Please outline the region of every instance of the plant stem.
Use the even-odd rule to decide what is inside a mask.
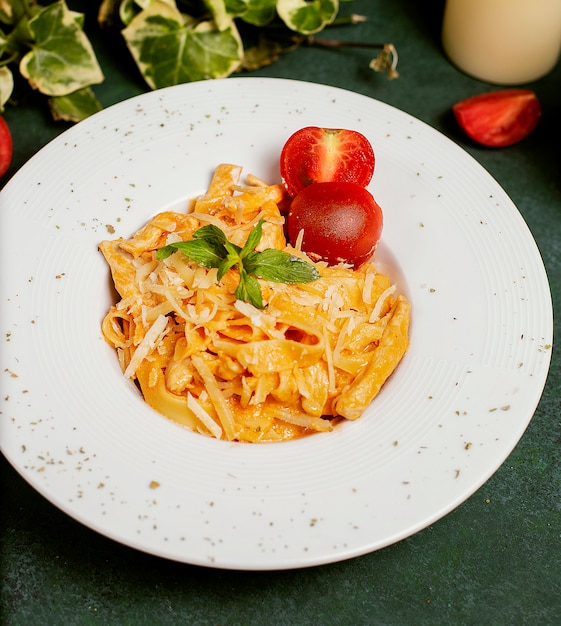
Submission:
[[[397,69],[398,57],[397,48],[391,43],[356,42],[319,38],[311,36],[295,38],[299,44],[331,48],[354,48],[377,49],[381,50],[380,54],[370,62],[370,68],[377,72],[382,71],[386,71],[390,80],[397,78],[398,74]]]

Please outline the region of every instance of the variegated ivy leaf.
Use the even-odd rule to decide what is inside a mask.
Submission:
[[[181,13],[175,8],[164,3],[159,0],[155,0],[133,20],[122,32],[128,47],[142,75],[148,84],[153,89],[210,78],[222,78],[230,75],[239,67],[243,54],[243,45],[234,22],[225,30],[219,31],[213,22],[202,22],[193,27],[193,19]]]
[[[103,4],[110,2],[119,2],[119,7],[118,11],[120,19],[125,26],[129,24],[135,16],[139,14],[143,10],[148,8],[148,6],[155,0],[104,0]],[[177,8],[177,4],[175,0],[158,0],[175,8]]]
[[[0,68],[0,112],[3,112],[4,106],[9,99],[13,91],[14,83],[13,76],[11,71],[8,67],[4,66]]]
[[[264,26],[271,22],[276,17],[276,10],[277,0],[220,0],[224,3],[226,11],[232,16],[240,19],[255,26]]]
[[[280,54],[282,50],[281,45],[277,42],[268,40],[263,37],[256,45],[245,48],[243,61],[240,69],[249,71],[253,71],[269,65],[278,60]]]
[[[32,87],[47,95],[56,96],[63,96],[90,85],[102,82],[104,78],[91,45],[82,28],[84,15],[69,10],[64,1],[61,0],[45,7],[29,21],[29,28],[34,38],[32,49],[20,61],[20,72],[29,82]]]
[[[318,32],[331,23],[337,15],[339,8],[339,0],[277,0],[276,6],[279,16],[286,25],[290,29],[304,35],[310,35]]]
[[[206,5],[210,11],[214,22],[219,31],[223,31],[231,26],[234,17],[227,11],[226,5],[224,0],[205,0]]]
[[[56,96],[49,99],[49,104],[53,119],[74,122],[78,122],[99,111],[102,109],[101,105],[90,87],[86,87],[65,96]]]
[[[0,0],[0,22],[5,24],[14,25],[19,21],[21,17],[25,15],[28,8],[28,3],[24,0]]]

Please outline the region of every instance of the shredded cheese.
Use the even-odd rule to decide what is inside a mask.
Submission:
[[[222,429],[203,408],[190,392],[187,395],[187,406],[205,426],[215,438],[220,439],[222,435]]]
[[[307,433],[329,431],[339,419],[355,419],[363,412],[402,357],[408,343],[409,305],[388,278],[368,264],[356,270],[343,264],[331,267],[323,261],[312,261],[302,249],[303,230],[292,246],[286,244],[283,218],[277,206],[286,193],[280,185],[269,185],[249,176],[247,185],[238,184],[241,168],[227,164],[218,166],[206,193],[190,204],[193,211],[185,215],[168,211],[158,214],[130,238],[101,242],[99,247],[110,267],[120,300],[108,310],[101,327],[106,341],[115,348],[125,377],[137,380],[147,402],[162,414],[190,429],[221,439],[254,442],[287,440]],[[306,284],[284,284],[256,278],[266,306],[262,309],[236,299],[235,290],[239,282],[238,269],[231,269],[218,281],[216,268],[204,268],[179,250],[159,262],[155,252],[168,243],[189,240],[200,226],[215,224],[231,243],[243,247],[251,230],[260,219],[265,220],[257,251],[268,248],[279,249],[314,265],[321,277]]]
[[[375,305],[369,318],[369,323],[373,324],[380,319],[381,312],[385,304],[387,299],[396,291],[396,285],[391,285],[380,295]]]
[[[166,316],[160,315],[154,322],[144,336],[141,342],[137,347],[124,373],[125,378],[130,378],[134,377],[137,368],[140,364],[153,349],[166,331],[168,320]]]

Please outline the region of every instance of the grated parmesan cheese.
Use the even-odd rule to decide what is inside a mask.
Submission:
[[[199,403],[189,391],[187,394],[187,406],[196,416],[210,432],[215,438],[220,439],[222,435],[222,429],[214,420],[210,415]]]
[[[278,441],[314,431],[331,431],[334,422],[325,418],[325,414],[354,419],[379,390],[378,371],[366,369],[369,363],[384,361],[383,377],[396,366],[406,345],[409,314],[401,298],[390,298],[395,290],[388,277],[370,265],[355,271],[343,263],[331,268],[325,261],[311,260],[302,250],[303,230],[292,247],[285,242],[284,217],[276,206],[285,193],[281,185],[269,186],[252,176],[248,186],[239,184],[240,167],[224,165],[218,166],[208,192],[194,201],[188,217],[170,212],[157,215],[131,239],[99,244],[110,265],[120,301],[108,311],[102,326],[105,339],[115,348],[126,378],[136,378],[148,403],[166,416],[201,433],[221,439],[247,441]],[[251,230],[260,219],[266,220],[258,249],[275,248],[314,264],[321,276],[317,281],[295,285],[258,279],[266,306],[262,310],[235,298],[236,275],[228,273],[218,282],[216,268],[204,268],[179,251],[158,262],[155,251],[165,243],[189,240],[197,229],[206,224],[216,224],[230,242],[243,247]],[[396,306],[392,333],[385,340],[389,305]]]
[[[386,300],[390,296],[396,291],[396,285],[392,285],[385,290],[384,290],[378,299],[372,311],[369,319],[369,323],[373,323],[379,320],[381,312]]]
[[[136,375],[136,370],[139,365],[154,348],[155,345],[159,342],[166,332],[168,322],[168,318],[164,315],[160,315],[151,326],[136,349],[124,373],[125,378],[132,378]]]
[[[368,265],[366,274],[365,275],[363,290],[362,295],[363,301],[368,304],[372,304],[372,291],[374,280],[376,275],[376,271],[372,265]]]
[[[235,425],[234,417],[228,404],[218,385],[215,377],[202,357],[195,355],[191,355],[192,363],[203,380],[211,401],[218,415],[227,438],[233,441],[237,436]]]

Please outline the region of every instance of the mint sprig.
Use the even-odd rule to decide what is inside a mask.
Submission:
[[[264,308],[261,288],[256,278],[280,283],[295,284],[310,282],[318,279],[320,275],[314,265],[284,251],[271,248],[260,251],[254,250],[262,238],[262,226],[265,220],[259,220],[250,233],[243,248],[228,241],[224,232],[213,224],[202,227],[193,233],[193,239],[169,244],[159,249],[156,253],[157,260],[164,260],[178,250],[202,266],[218,269],[217,278],[220,281],[228,270],[237,269],[239,273],[239,284],[235,291],[236,298],[248,302],[258,308]]]

